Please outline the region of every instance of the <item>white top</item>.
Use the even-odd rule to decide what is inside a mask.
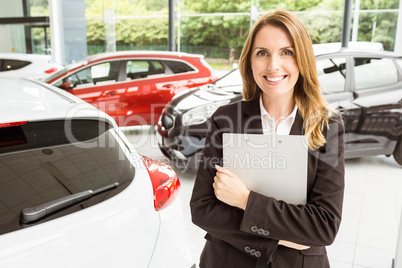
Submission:
[[[263,105],[262,98],[262,96],[260,96],[260,101],[259,99],[260,105],[261,118],[262,124],[263,134],[289,135],[290,133],[291,128],[295,120],[297,110],[297,106],[296,104],[291,114],[281,121],[277,127],[275,133],[275,120],[270,116],[266,110]]]

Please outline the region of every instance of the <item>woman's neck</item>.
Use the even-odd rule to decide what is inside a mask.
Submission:
[[[283,96],[284,97],[278,98],[270,98],[269,96],[263,95],[262,96],[262,100],[265,110],[267,111],[271,118],[275,118],[277,119],[281,118],[285,118],[291,114],[294,109],[295,105],[295,102],[293,96],[291,98]]]

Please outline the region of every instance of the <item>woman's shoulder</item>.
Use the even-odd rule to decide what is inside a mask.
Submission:
[[[343,135],[343,134],[345,131],[344,123],[343,118],[341,114],[337,112],[336,112],[332,114],[328,121],[328,123],[324,128],[324,134],[327,138],[327,139],[335,135]]]
[[[259,104],[258,100],[246,101],[243,98],[242,100],[238,100],[221,106],[216,110],[215,115],[219,115],[224,114],[228,115],[239,114],[239,112],[243,111],[247,114],[252,114],[256,112],[260,113],[259,112]]]
[[[333,112],[329,119],[329,124],[332,125],[330,124],[335,124],[343,127],[344,126],[344,122],[342,114],[341,114],[338,112]]]
[[[228,114],[232,114],[234,112],[238,112],[236,111],[241,110],[245,102],[244,100],[238,100],[221,106],[215,111],[214,115]]]

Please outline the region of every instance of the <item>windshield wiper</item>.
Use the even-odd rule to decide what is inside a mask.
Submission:
[[[26,223],[32,222],[40,219],[54,212],[70,207],[70,206],[85,200],[89,199],[94,196],[99,194],[113,189],[120,185],[117,182],[95,190],[89,190],[81,192],[68,196],[44,203],[34,207],[28,208],[24,208],[22,209],[20,218],[21,222]]]

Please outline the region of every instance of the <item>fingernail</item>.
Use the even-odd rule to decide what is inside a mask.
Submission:
[[[218,169],[222,168],[220,166],[215,164],[215,168]]]

